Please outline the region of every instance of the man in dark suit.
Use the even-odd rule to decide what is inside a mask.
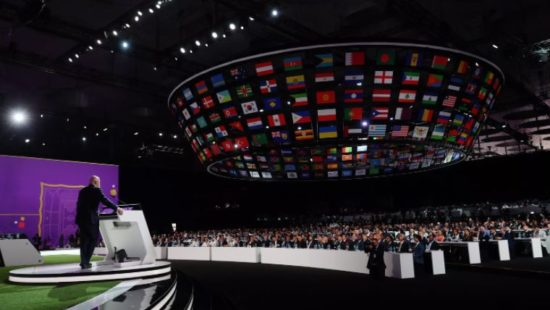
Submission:
[[[116,210],[119,215],[123,213],[122,209],[118,207],[108,199],[104,195],[100,187],[100,178],[97,176],[91,176],[89,185],[80,190],[77,203],[76,223],[79,227],[80,233],[80,254],[81,260],[80,265],[82,269],[87,269],[91,268],[90,260],[96,245],[99,234],[99,225],[98,208],[100,203],[114,210]]]
[[[397,248],[397,252],[402,253],[406,253],[410,252],[410,243],[409,241],[405,239],[405,237],[404,233],[399,233],[397,238],[399,242]]]
[[[386,267],[384,261],[384,245],[382,240],[381,242],[382,237],[380,233],[376,233],[372,238],[372,242],[365,250],[366,253],[369,253],[369,257],[367,265],[370,274],[374,279],[378,280],[382,280],[385,275],[385,269]]]

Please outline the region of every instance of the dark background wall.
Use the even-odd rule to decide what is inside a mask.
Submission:
[[[168,230],[172,222],[178,223],[178,228],[187,229],[256,225],[257,217],[298,215],[335,212],[344,208],[358,208],[374,210],[388,210],[412,208],[421,206],[490,201],[499,202],[531,198],[546,199],[550,197],[549,175],[550,169],[550,153],[542,152],[466,162],[451,167],[424,173],[388,178],[382,178],[360,181],[296,183],[254,183],[221,179],[210,176],[200,170],[193,172],[184,172],[180,170],[138,165],[120,165],[121,199],[128,202],[142,202],[152,229],[158,231]]]

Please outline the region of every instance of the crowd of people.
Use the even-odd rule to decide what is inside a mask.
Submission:
[[[227,229],[216,229],[200,231],[178,231],[168,234],[156,234],[152,236],[155,245],[173,247],[181,246],[204,247],[266,247],[326,249],[356,251],[364,251],[372,242],[372,238],[377,234],[382,235],[385,249],[389,251],[413,251],[411,244],[451,241],[478,241],[534,236],[544,238],[550,233],[550,219],[547,215],[550,207],[550,203],[537,201],[523,201],[510,204],[491,204],[429,208],[404,211],[333,215],[317,217],[310,222],[278,227]]]

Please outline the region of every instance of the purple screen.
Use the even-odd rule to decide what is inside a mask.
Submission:
[[[118,165],[113,165],[89,163],[0,155],[0,233],[25,233],[30,239],[37,233],[51,246],[58,246],[59,238],[62,233],[66,242],[69,235],[74,234],[77,227],[74,223],[76,211],[76,202],[79,190],[88,183],[90,176],[97,175],[101,178],[101,186],[105,195],[116,204],[118,200]]]

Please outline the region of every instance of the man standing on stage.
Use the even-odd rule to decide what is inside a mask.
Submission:
[[[367,268],[369,269],[369,273],[374,279],[379,280],[383,280],[385,275],[385,271],[386,267],[384,261],[384,241],[380,240],[382,239],[381,233],[375,233],[372,238],[372,242],[369,246],[365,248],[365,252],[369,254],[368,259]]]
[[[97,176],[92,176],[90,179],[89,185],[80,190],[77,203],[76,223],[79,227],[80,233],[80,254],[81,260],[80,265],[82,269],[87,269],[91,268],[90,260],[96,245],[99,234],[99,225],[98,208],[100,203],[116,211],[120,216],[124,210],[118,207],[108,199],[104,195],[100,187],[100,178]]]

